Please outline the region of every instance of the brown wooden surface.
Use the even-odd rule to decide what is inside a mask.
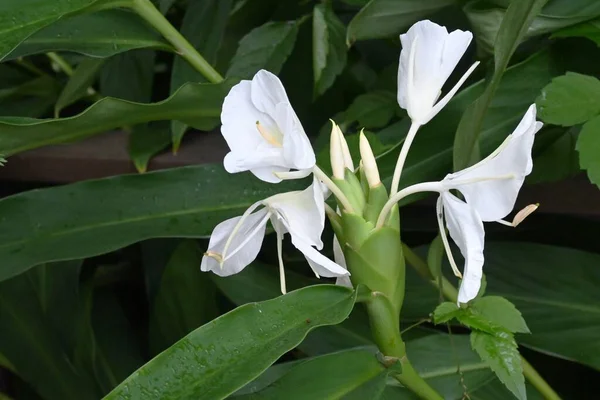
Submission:
[[[52,184],[64,184],[83,180],[100,178],[128,173],[137,173],[127,154],[127,136],[125,132],[115,131],[70,144],[51,146],[25,152],[11,157],[6,165],[0,169],[0,180]],[[516,209],[530,203],[540,203],[539,213],[563,214],[600,217],[600,190],[594,185],[590,184],[585,175],[581,175],[562,182],[526,186],[522,191]],[[226,143],[218,132],[192,132],[187,135],[179,153],[175,155],[168,150],[154,158],[149,165],[149,170],[155,170],[207,163],[221,163],[228,149]]]

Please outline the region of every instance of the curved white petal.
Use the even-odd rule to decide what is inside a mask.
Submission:
[[[265,208],[252,214],[248,215],[238,229],[229,247],[223,263],[222,268],[218,259],[222,255],[226,242],[233,232],[238,223],[242,217],[236,217],[222,222],[216,226],[211,235],[207,252],[206,252],[201,261],[201,271],[211,271],[220,276],[227,276],[238,273],[253,261],[254,261],[261,247],[268,218],[268,212]],[[212,254],[217,256],[212,257],[206,254]]]
[[[278,103],[290,103],[283,85],[277,76],[270,72],[265,70],[261,70],[256,73],[251,82],[251,96],[253,105],[260,111],[272,115]]]
[[[458,303],[466,303],[476,297],[481,286],[482,272],[484,261],[483,248],[484,250],[484,239],[485,233],[482,221],[475,209],[469,205],[448,192],[441,193],[446,223],[450,235],[460,250],[465,260],[465,265],[463,273],[463,278],[460,286],[458,298]]]
[[[469,204],[476,209],[483,221],[497,221],[507,216],[513,209],[520,189],[526,176],[532,171],[532,158],[531,153],[536,133],[541,129],[542,124],[536,120],[536,111],[534,104],[528,110],[516,129],[495,154],[464,170],[447,176],[444,180],[446,187],[459,189]]]
[[[319,249],[323,249],[323,243],[321,239],[321,235],[323,231],[325,222],[324,199],[320,182],[314,177],[313,182],[306,190],[278,194],[267,199],[263,203],[275,214],[277,219],[286,229],[291,235],[293,240],[295,237],[311,245],[315,246]]]
[[[402,46],[398,76],[398,104],[406,110],[413,121],[420,123],[425,122],[441,93],[441,89],[468,47],[472,39],[472,33],[458,30],[448,33],[447,29],[428,20],[416,22],[405,34],[400,35]]]
[[[334,260],[336,264],[347,270],[347,266],[344,254],[338,239],[334,235],[333,244],[333,248]],[[352,283],[348,275],[344,276],[337,277],[335,284],[338,285],[353,288]]]
[[[283,155],[286,165],[299,170],[306,169],[310,169],[316,164],[316,159],[313,148],[299,120],[290,104],[286,103],[279,103],[276,107],[275,120],[281,132],[283,132]]]
[[[292,235],[292,242],[296,248],[303,253],[312,269],[318,276],[325,277],[337,277],[349,275],[349,272],[344,268],[329,259],[320,253],[308,243],[305,242],[299,238]]]
[[[281,150],[273,148],[266,144],[262,143],[257,146],[255,151],[251,153],[244,151],[232,151],[227,154],[224,159],[224,166],[226,170],[231,173],[250,171],[261,180],[272,183],[277,183],[282,180],[274,173],[284,172],[288,172],[289,168],[285,167],[285,162]]]

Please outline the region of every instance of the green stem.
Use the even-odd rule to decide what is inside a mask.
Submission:
[[[213,83],[219,83],[224,79],[171,24],[155,7],[150,0],[133,0],[132,9],[143,18],[167,39],[175,48],[178,54],[182,56],[187,62],[199,72],[209,81]]]
[[[399,316],[395,309],[386,296],[378,292],[372,292],[370,301],[366,302],[371,327],[374,339],[379,349],[384,356],[397,359],[401,366],[401,373],[394,373],[394,377],[407,388],[412,391],[420,397],[427,400],[443,400],[442,396],[434,389],[419,375],[410,362],[406,353],[406,347],[401,337],[399,329]]]
[[[71,76],[74,74],[74,71],[70,64],[55,52],[49,52],[46,54],[49,59],[58,65],[58,66],[66,75]]]
[[[560,396],[553,389],[527,360],[522,355],[523,372],[526,379],[548,400],[561,400]],[[434,279],[426,262],[403,243],[403,251],[407,262],[422,276],[432,284],[439,287],[438,281]],[[457,302],[458,294],[458,290],[446,278],[442,276],[441,283],[441,289],[445,298],[453,302]]]

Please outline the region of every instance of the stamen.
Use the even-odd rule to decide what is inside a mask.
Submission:
[[[437,220],[441,238],[445,249],[446,254],[454,274],[458,278],[462,279],[462,274],[458,268],[453,256],[446,233],[446,229],[444,225],[443,214],[443,208],[441,195],[438,199],[436,206]]]
[[[538,209],[539,203],[531,204],[525,207],[516,214],[512,222],[510,222],[503,220],[498,220],[497,222],[504,225],[512,227],[516,227],[522,222],[530,215]]]
[[[248,208],[241,217],[234,228],[231,234],[227,240],[223,249],[222,256],[224,259],[231,244],[231,243],[245,220],[256,208],[262,204],[260,200],[259,202],[255,203]]]
[[[286,294],[287,292],[286,287],[285,274],[282,253],[282,246],[283,236],[280,232],[280,230],[276,230],[277,236],[277,247],[279,267],[280,277],[280,286],[282,294]]]
[[[452,180],[448,180],[449,185],[447,185],[447,189],[454,189],[458,188],[458,186],[470,184],[487,181],[499,180],[514,179],[516,176],[513,174],[508,174],[504,175],[485,177],[479,177],[461,180],[460,179]]]
[[[213,258],[222,265],[223,261],[223,257],[222,254],[208,250],[204,253],[205,256]]]
[[[282,135],[278,132],[274,133],[270,132],[258,121],[256,121],[256,127],[260,134],[267,142],[276,147],[282,147]]]

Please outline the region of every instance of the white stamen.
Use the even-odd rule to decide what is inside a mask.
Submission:
[[[223,259],[224,259],[233,239],[239,230],[246,218],[258,207],[263,203],[260,201],[255,203],[248,208],[243,214],[238,222],[235,226],[226,242],[221,255]],[[222,261],[221,263],[220,262],[222,268]]]
[[[437,220],[440,234],[445,250],[448,259],[452,269],[456,277],[462,279],[462,274],[458,268],[453,256],[446,233],[446,229],[444,225],[443,208],[442,200],[441,195],[437,201],[436,206]]]
[[[274,132],[274,133],[269,131],[258,121],[256,121],[256,127],[260,134],[267,142],[276,147],[282,147],[282,134],[278,132]]]
[[[287,292],[286,287],[285,274],[282,253],[282,248],[283,236],[280,232],[280,229],[276,229],[277,239],[277,247],[279,267],[280,277],[280,286],[282,294],[286,294]]]
[[[223,268],[224,262],[231,258],[247,244],[262,227],[264,225],[271,215],[271,212],[268,212],[265,216],[256,226],[246,237],[242,243],[230,253],[225,257],[223,259],[220,263],[220,267]]]
[[[512,222],[510,222],[503,220],[495,221],[501,224],[512,227],[516,227],[522,222],[530,215],[538,209],[539,203],[531,204],[525,207],[516,214]]]

